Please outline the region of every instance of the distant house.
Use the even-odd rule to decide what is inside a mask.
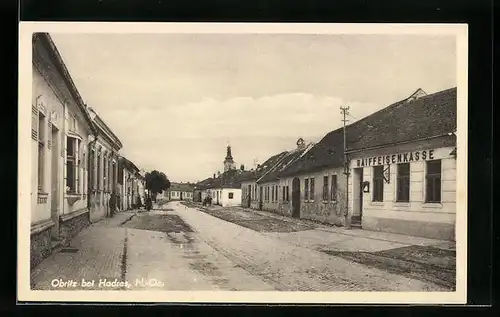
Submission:
[[[206,179],[195,184],[193,192],[193,201],[198,202],[203,202],[208,195],[210,194],[210,190],[213,186],[214,181],[215,183],[216,177],[214,173],[213,177],[209,178]]]
[[[223,207],[237,206],[241,206],[242,196],[242,182],[252,176],[253,172],[244,170],[244,166],[239,169],[232,169],[225,172],[221,174],[212,182],[210,187],[208,190],[209,194],[212,198],[212,204],[219,205]]]
[[[192,201],[193,199],[193,193],[195,186],[195,184],[191,183],[187,182],[189,183],[171,183],[171,185],[164,196],[169,200]]]
[[[242,203],[242,182],[252,177],[253,172],[244,170],[244,165],[241,165],[239,169],[235,169],[235,163],[233,159],[230,146],[227,146],[227,151],[226,156],[223,162],[224,166],[224,172],[221,174],[214,174],[212,178],[208,178],[195,184],[194,193],[195,201],[203,201],[208,196],[212,198],[212,204],[219,205],[224,207],[233,206],[240,206]]]
[[[133,162],[122,156],[119,158],[118,183],[120,184],[119,199],[119,210],[127,210],[137,208],[145,203],[144,190],[144,186],[145,180],[144,176],[140,172],[140,170]]]

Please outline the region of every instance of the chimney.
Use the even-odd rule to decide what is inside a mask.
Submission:
[[[242,163],[240,167],[241,171],[244,171],[244,166]]]
[[[213,177],[214,180],[216,178],[216,174],[214,172]]]

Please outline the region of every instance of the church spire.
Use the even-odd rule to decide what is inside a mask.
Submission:
[[[231,147],[229,144],[227,147],[227,153],[224,162],[224,172],[235,169],[235,163],[232,156],[231,151]]]
[[[231,147],[229,144],[227,147],[227,151],[226,160],[230,159],[232,160],[233,158],[231,152]]]

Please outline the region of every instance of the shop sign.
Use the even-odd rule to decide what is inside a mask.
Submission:
[[[386,155],[357,159],[356,162],[357,167],[365,167],[382,165],[389,164],[409,163],[412,162],[432,160],[434,159],[434,150],[433,149],[427,150],[416,151],[399,154]]]

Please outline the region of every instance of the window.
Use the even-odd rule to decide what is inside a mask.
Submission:
[[[304,182],[304,188],[305,186],[304,193],[304,199],[305,201],[309,200],[309,179],[306,178]]]
[[[310,192],[309,199],[313,201],[314,201],[315,197],[315,180],[316,179],[312,178],[310,180]]]
[[[329,177],[328,176],[324,176],[323,179],[323,191],[322,200],[325,201],[329,200],[328,190],[329,184],[328,185],[329,179]]]
[[[441,160],[427,161],[426,176],[426,202],[433,203],[437,203],[441,202]]]
[[[271,202],[274,202],[275,198],[274,196],[275,192],[275,188],[273,185],[272,187],[271,191],[272,189],[271,196]]]
[[[331,184],[330,195],[331,201],[337,201],[337,175],[332,175],[331,178]]]
[[[383,201],[384,180],[383,175],[383,166],[377,166],[373,167],[373,174],[374,172],[373,179],[373,201],[377,201],[379,202]]]
[[[233,199],[233,193],[231,192],[228,193],[228,198],[231,199]]]
[[[286,201],[289,201],[289,186],[286,186]]]
[[[279,200],[279,188],[277,185],[275,188],[275,197],[277,203]]]
[[[90,185],[93,187],[91,188],[95,188],[94,178],[95,180],[94,171],[94,161],[95,151],[92,149],[90,153],[90,155],[88,159],[90,160],[90,166],[88,171],[90,174]]]
[[[286,191],[286,186],[282,186],[282,200],[285,201],[286,201],[286,194],[285,189]]]
[[[44,188],[43,183],[44,185],[44,178],[45,152],[45,144],[44,140],[45,134],[45,126],[44,122],[45,122],[43,114],[39,113],[38,118],[38,191],[42,192]]]
[[[100,190],[101,188],[101,179],[102,175],[101,166],[102,165],[101,160],[101,154],[102,153],[98,152],[97,157],[97,169],[96,188]]]
[[[106,191],[108,188],[108,160],[104,155],[103,160],[103,189]]]
[[[396,200],[399,202],[409,202],[410,190],[410,165],[409,163],[406,163],[402,164],[398,164],[397,167],[397,195]]]
[[[78,161],[78,155],[77,151],[79,140],[75,138],[71,137],[67,137],[66,146],[66,185],[69,192],[78,193],[78,164],[77,159]]]

